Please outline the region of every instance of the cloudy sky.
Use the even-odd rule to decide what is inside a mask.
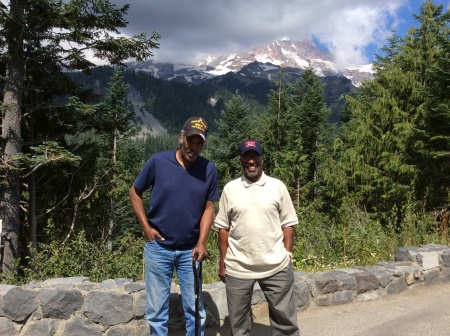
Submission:
[[[270,43],[277,39],[286,38],[297,41],[307,38],[314,38],[319,45],[333,53],[337,63],[343,66],[366,64],[373,60],[374,53],[379,51],[379,47],[386,44],[386,39],[391,33],[391,29],[396,28],[399,34],[403,36],[406,30],[414,24],[413,13],[418,14],[420,7],[424,1],[418,0],[229,0],[109,0],[119,6],[130,2],[130,8],[126,17],[129,22],[128,27],[121,32],[126,35],[156,31],[161,34],[160,47],[154,51],[154,60],[161,61],[192,64],[205,59],[209,56],[227,55],[236,52],[246,51],[254,47]],[[445,9],[449,7],[450,0],[435,0],[435,4],[443,4]]]

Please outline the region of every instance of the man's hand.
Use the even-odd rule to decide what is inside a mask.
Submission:
[[[218,272],[219,277],[223,283],[225,283],[225,279],[226,271],[225,263],[221,261],[220,263],[219,261],[219,274]]]
[[[228,243],[229,231],[226,229],[221,229],[223,228],[219,229],[219,251],[220,255],[219,260],[219,274],[218,274],[221,280],[221,281],[225,283],[226,268],[225,264],[225,260],[228,247]]]
[[[144,231],[147,243],[148,242],[152,242],[157,238],[163,241],[165,240],[158,231],[153,228],[149,227],[150,228]]]
[[[143,198],[142,200],[143,191],[136,189],[133,184],[129,190],[129,194],[133,209],[140,224],[145,237],[147,242],[152,242],[156,238],[157,238],[163,241],[166,240],[160,234],[159,232],[150,226],[144,207]]]
[[[192,259],[196,253],[198,255],[197,260],[201,262],[206,260],[208,257],[208,252],[206,248],[206,246],[201,245],[197,245],[192,251]]]

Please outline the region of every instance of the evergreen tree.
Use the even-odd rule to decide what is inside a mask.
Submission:
[[[291,132],[290,136],[294,135],[293,139],[288,138],[288,143],[295,143],[295,138],[300,137],[304,154],[306,157],[306,164],[307,170],[304,183],[310,183],[309,194],[309,199],[314,200],[316,196],[315,189],[318,183],[319,150],[325,146],[325,139],[331,134],[331,129],[328,125],[327,121],[331,113],[325,102],[325,98],[323,93],[324,87],[320,79],[315,73],[314,68],[306,68],[297,83],[298,87],[293,93],[294,96],[292,110],[289,114],[289,124],[291,128],[296,129],[298,133]]]
[[[325,133],[330,131],[327,126],[327,120],[331,111],[327,108],[323,92],[323,85],[313,68],[306,68],[299,79],[296,87],[284,83],[284,74],[281,70],[277,85],[278,89],[271,92],[269,99],[269,113],[266,120],[263,139],[268,153],[265,164],[268,171],[285,182],[296,204],[300,205],[300,198],[313,200],[315,197],[314,193],[317,180],[318,162],[319,158],[318,152],[322,147],[321,143],[325,137]]]
[[[127,23],[124,19],[128,9],[128,5],[119,8],[105,0],[77,0],[67,1],[43,0],[12,0],[0,7],[0,24],[3,28],[0,33],[1,67],[4,71],[2,77],[3,83],[2,128],[2,169],[5,169],[6,184],[2,186],[0,201],[4,230],[8,236],[4,250],[2,270],[8,273],[14,270],[15,261],[22,251],[19,245],[21,232],[20,223],[20,171],[21,165],[17,154],[24,152],[22,132],[24,113],[30,111],[24,111],[24,92],[30,95],[30,91],[38,92],[48,90],[46,85],[53,80],[57,81],[64,75],[63,70],[87,70],[94,65],[83,52],[90,49],[95,57],[106,60],[114,64],[118,64],[130,58],[143,60],[152,55],[152,49],[159,47],[155,40],[159,40],[159,34],[155,33],[149,38],[143,33],[129,38],[121,36],[117,29],[125,27]],[[41,83],[37,78],[42,78],[42,69],[47,69],[49,75]],[[32,82],[38,86],[28,87],[28,82]],[[114,38],[110,35],[111,31],[120,37]]]
[[[136,134],[137,129],[132,125],[133,115],[127,104],[127,89],[121,69],[116,69],[113,74],[108,92],[104,102],[98,105],[96,114],[100,117],[99,123],[100,127],[100,134],[106,139],[108,155],[101,166],[109,170],[110,184],[107,194],[110,201],[109,204],[108,219],[106,239],[107,244],[110,251],[112,250],[112,236],[114,227],[115,209],[116,199],[122,195],[127,195],[128,185],[121,183],[122,177],[122,171],[126,171],[126,167],[122,163],[119,156],[119,147],[120,143]]]
[[[211,139],[208,147],[214,149],[207,153],[217,166],[219,179],[219,183],[221,190],[226,183],[242,174],[242,170],[239,159],[240,158],[239,145],[245,140],[253,136],[251,129],[250,110],[242,97],[237,90],[233,97],[225,104],[225,108],[221,113],[221,118],[217,123],[217,131]]]
[[[268,112],[265,116],[262,126],[262,143],[264,147],[265,154],[264,155],[265,159],[264,164],[266,172],[272,173],[276,168],[280,166],[280,154],[285,148],[288,143],[286,140],[289,127],[288,110],[291,105],[291,94],[292,88],[286,80],[285,68],[281,68],[275,84],[276,89],[270,91],[269,98]]]
[[[401,212],[402,207],[411,200],[410,195],[414,195],[413,200],[427,206],[424,200],[425,194],[420,177],[421,145],[419,139],[423,139],[423,130],[419,127],[428,100],[427,89],[431,84],[432,78],[431,73],[437,62],[443,45],[441,36],[448,40],[448,23],[447,14],[442,15],[442,6],[437,6],[431,1],[426,1],[422,6],[419,15],[415,15],[418,27],[410,29],[403,40],[395,36],[389,40],[390,45],[384,49],[388,53],[383,57],[377,57],[375,79],[364,83],[357,94],[347,97],[348,111],[347,122],[342,131],[342,139],[336,141],[336,146],[340,151],[341,168],[347,171],[348,190],[357,194],[364,208],[385,220],[389,217],[393,208]],[[402,216],[400,212],[397,217],[401,220]]]
[[[431,68],[429,81],[425,91],[427,95],[427,100],[422,109],[416,121],[417,125],[418,133],[417,139],[414,147],[418,154],[416,162],[419,169],[419,175],[417,181],[417,191],[418,197],[426,198],[430,208],[443,208],[450,203],[450,193],[449,189],[450,181],[450,82],[450,40],[449,31],[438,36],[443,49],[440,49],[435,66]],[[447,11],[447,21],[449,16]]]

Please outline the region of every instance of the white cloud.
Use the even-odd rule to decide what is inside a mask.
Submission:
[[[370,61],[365,54],[365,47],[371,44],[382,45],[391,33],[391,28],[388,24],[388,18],[395,13],[396,8],[391,9],[387,6],[382,9],[368,6],[360,6],[362,7],[346,8],[330,13],[328,19],[325,23],[321,22],[318,27],[313,27],[311,33],[316,36],[321,43],[327,46],[330,51],[334,54],[336,63],[342,67],[346,67],[357,64],[365,64]]]
[[[288,37],[292,40],[301,40],[306,37],[314,37],[334,54],[337,62],[342,65],[367,63],[373,55],[367,53],[367,48],[374,49],[385,44],[392,28],[400,24],[413,21],[411,11],[404,11],[406,7],[413,7],[415,14],[424,0],[285,0],[279,1],[267,0],[154,0],[109,0],[120,7],[128,3],[130,7],[126,18],[130,23],[121,32],[128,36],[142,32],[158,31],[162,36],[159,49],[154,50],[154,59],[159,61],[193,63],[205,59],[209,56],[227,55],[270,43],[277,39]],[[435,3],[442,3],[448,8],[449,0],[435,0]],[[10,1],[0,0],[3,4]]]
[[[336,59],[342,65],[367,62],[368,60],[364,53],[367,45],[382,45],[395,23],[397,10],[407,4],[407,0],[285,0],[276,2],[272,0],[233,0],[221,1],[199,0],[134,0],[130,6],[128,20],[131,24],[123,31],[127,34],[133,34],[143,31],[156,31],[161,32],[160,49],[155,51],[155,59],[159,61],[181,62],[190,63],[205,59],[210,55],[216,56],[249,49],[287,36],[292,40],[300,40],[306,37],[315,36],[335,54]],[[130,0],[110,0],[120,6]]]

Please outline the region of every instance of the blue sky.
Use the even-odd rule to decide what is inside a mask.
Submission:
[[[406,5],[399,8],[398,13],[398,21],[392,20],[390,24],[395,24],[396,29],[398,35],[402,36],[406,35],[408,29],[412,27],[417,25],[413,18],[413,14],[419,14],[420,8],[424,1],[420,0],[409,0]],[[373,60],[373,55],[376,53],[380,54],[379,46],[373,45],[375,44],[370,44],[365,48],[365,52],[369,60]],[[435,0],[434,3],[439,5],[442,4],[444,11],[449,7],[450,1],[441,1]]]
[[[385,23],[386,27],[395,28],[398,35],[405,36],[409,28],[415,25],[413,14],[419,14],[420,8],[424,1],[420,0],[411,0],[409,1],[404,1],[404,5],[398,7],[396,14],[391,16],[387,18]],[[369,61],[374,60],[374,56],[376,53],[381,54],[380,48],[386,40],[382,39],[366,44],[363,49],[364,50],[364,54]],[[321,43],[319,39],[314,36],[313,35],[313,39],[318,46],[325,50],[328,50],[327,46]],[[446,1],[433,1],[437,4],[442,4],[445,6]]]
[[[161,34],[160,47],[154,51],[154,60],[162,62],[183,63],[194,64],[212,56],[226,55],[249,50],[255,47],[269,44],[275,40],[283,38],[299,41],[305,38],[312,38],[334,55],[336,63],[344,67],[368,64],[373,60],[374,53],[380,53],[379,48],[384,45],[393,28],[396,28],[399,35],[403,36],[413,24],[412,12],[417,14],[424,0],[252,0],[109,0],[119,6],[129,3],[130,7],[126,18],[129,22],[128,27],[121,32],[126,35],[157,31]],[[444,5],[444,11],[448,7],[450,0],[435,0],[434,3]]]

